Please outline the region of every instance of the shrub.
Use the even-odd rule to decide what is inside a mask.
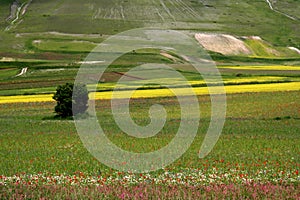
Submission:
[[[87,104],[88,102],[88,91],[85,85],[83,84],[78,84],[74,85],[73,83],[67,83],[64,85],[60,85],[57,87],[55,95],[54,94],[53,99],[57,101],[57,105],[55,107],[55,111],[57,115],[64,118],[83,113],[87,110],[88,106]]]

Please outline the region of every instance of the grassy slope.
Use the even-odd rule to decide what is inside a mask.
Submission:
[[[244,35],[252,34],[261,36],[276,44],[283,44],[292,43],[299,46],[299,36],[299,21],[294,21],[285,17],[280,14],[270,10],[267,3],[263,0],[257,1],[246,1],[230,0],[222,1],[220,0],[211,2],[207,1],[164,1],[164,6],[157,0],[152,1],[142,0],[121,1],[117,0],[108,1],[106,0],[75,0],[49,1],[42,0],[38,1],[33,1],[24,17],[24,21],[10,32],[33,32],[56,31],[72,33],[92,33],[113,34],[118,32],[136,27],[147,26],[165,26],[177,29],[184,29],[228,32],[233,34]],[[8,24],[3,21],[9,12],[8,5],[9,1],[1,2],[1,30]],[[295,9],[299,3],[295,1],[288,1],[284,11],[295,13]]]
[[[297,0],[286,0],[284,1],[275,1],[274,6],[275,9],[282,12],[286,12],[290,14],[290,15],[299,19],[300,17],[300,12],[299,14],[300,6],[298,3],[297,5]],[[292,8],[294,9],[291,9]]]
[[[148,26],[156,26],[182,30],[188,30],[192,32],[202,31],[223,32],[240,35],[258,35],[275,45],[284,46],[293,46],[298,47],[300,38],[298,33],[299,23],[270,10],[266,1],[245,1],[241,2],[236,0],[216,1],[211,2],[205,1],[161,1],[157,0],[149,1],[144,0],[120,1],[115,0],[111,1],[103,0],[98,1],[92,0],[85,1],[81,0],[59,0],[50,1],[40,0],[31,2],[25,15],[21,17],[17,26],[6,32],[0,31],[0,57],[9,57],[30,58],[44,60],[60,60],[57,66],[68,65],[85,58],[88,52],[97,44],[101,42],[109,35],[133,28]],[[273,62],[274,54],[269,53],[265,44],[251,41],[247,44],[252,47],[255,57],[268,58],[258,62]],[[9,14],[11,1],[0,1],[0,29],[4,30],[10,23],[5,20]],[[34,67],[41,64],[29,62],[21,63],[0,63],[1,68],[12,67],[20,68],[25,67]],[[249,62],[253,59],[234,57],[213,56],[214,59],[227,62]],[[285,57],[297,57],[296,53],[290,50],[274,47],[279,51],[278,55]],[[58,35],[46,33],[48,31],[53,31],[69,33],[94,34],[98,35]],[[286,8],[285,12],[291,12],[299,3],[287,1],[290,9]],[[44,63],[43,66],[56,67],[51,63]],[[19,33],[30,33],[24,35]],[[41,41],[39,44],[34,41]]]
[[[252,52],[252,56],[256,57],[267,58],[293,57],[298,57],[299,55],[297,52],[289,49],[288,48],[278,47],[272,45],[263,40],[251,39],[246,39],[245,41],[246,45],[250,48]]]

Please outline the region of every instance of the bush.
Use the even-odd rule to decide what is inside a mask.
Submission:
[[[85,85],[83,84],[76,84],[75,87],[73,83],[67,83],[64,85],[60,85],[57,87],[55,95],[54,94],[53,99],[57,101],[57,105],[55,107],[55,111],[57,115],[64,118],[83,113],[87,110],[88,106],[88,91]]]

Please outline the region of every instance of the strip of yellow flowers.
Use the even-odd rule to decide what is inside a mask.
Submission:
[[[265,92],[288,91],[300,91],[300,82],[292,82],[288,83],[279,83],[261,84],[239,85],[231,85],[225,86],[225,90],[227,94],[237,93],[258,92]],[[132,97],[131,95],[132,91],[120,91],[114,92],[114,98],[127,98],[131,96],[131,98],[144,98],[163,97],[179,95],[189,95],[190,93],[188,89],[182,88],[173,88],[172,91],[169,89],[161,89],[137,90],[133,92]],[[52,98],[53,94],[41,94],[39,95],[31,95],[9,96],[0,96],[0,104],[9,103],[35,102],[55,101]],[[90,93],[90,98],[95,99],[111,99],[113,93],[111,90],[106,92],[98,92]],[[200,95],[205,95],[209,94],[208,87],[199,87],[197,88],[193,88],[195,94]],[[216,90],[212,90],[213,92],[218,91],[218,87],[215,86]]]
[[[272,70],[287,71],[291,70],[293,71],[297,70],[296,71],[300,70],[300,66],[283,66],[277,65],[279,66],[273,65],[269,66],[220,66],[219,68],[235,69],[242,70]]]

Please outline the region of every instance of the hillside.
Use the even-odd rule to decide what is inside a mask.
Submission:
[[[5,32],[21,32],[25,33],[54,31],[68,33],[82,33],[89,34],[93,33],[106,34],[114,34],[118,32],[137,27],[154,26],[172,28],[172,29],[223,32],[239,35],[257,35],[277,45],[284,45],[295,46],[299,45],[299,14],[297,11],[299,7],[299,2],[290,0],[282,1],[267,1],[263,0],[255,1],[221,0],[212,1],[204,0],[193,0],[189,1],[179,0],[98,0],[54,0],[50,1],[42,0],[20,0],[16,2],[12,0],[6,0],[0,2],[0,26],[1,30],[8,30]],[[11,9],[11,5],[18,7]]]
[[[246,36],[238,37],[230,35],[223,34],[201,33],[196,33],[195,38],[206,50],[222,54],[226,56],[240,56],[262,58],[283,58],[292,56],[295,57],[300,57],[300,50],[295,47],[276,47],[264,40],[258,36]]]
[[[283,1],[265,0],[254,1],[222,0],[211,1],[205,0],[193,0],[187,1],[179,0],[93,0],[2,0],[0,4],[0,68],[14,67],[20,70],[25,67],[52,68],[70,66],[77,67],[90,51],[108,37],[126,30],[141,27],[160,27],[182,31],[197,39],[201,45],[209,51],[214,59],[221,64],[234,64],[260,62],[264,63],[287,64],[298,65],[300,61],[300,24],[299,15],[297,11],[300,5],[298,1],[288,0]],[[202,35],[203,39],[199,39],[198,35]],[[159,58],[163,55],[154,55]],[[154,56],[149,53],[149,57]]]

